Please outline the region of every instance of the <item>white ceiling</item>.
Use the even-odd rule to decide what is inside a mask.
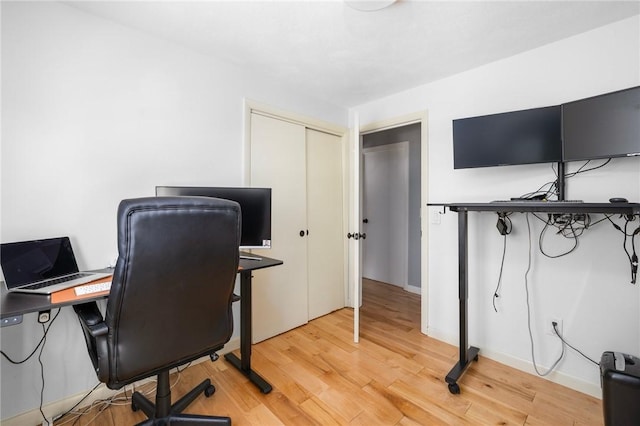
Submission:
[[[442,78],[635,15],[640,14],[640,2],[586,1],[416,1],[402,0],[376,12],[357,11],[339,0],[313,1],[228,1],[71,1],[65,3],[84,11],[180,44],[188,48],[261,73],[307,95],[344,107],[350,107]]]

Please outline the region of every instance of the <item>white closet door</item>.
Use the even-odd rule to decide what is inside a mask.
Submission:
[[[317,318],[345,306],[345,290],[344,277],[346,232],[343,227],[343,188],[342,175],[343,171],[341,138],[325,133],[308,129],[306,133],[307,137],[307,219],[309,232],[307,244],[308,252],[309,319]]]
[[[307,249],[306,198],[305,127],[303,126],[251,113],[251,187],[272,187],[272,247],[268,250],[255,250],[258,254],[283,260],[283,265],[255,272],[252,294],[253,312],[253,341],[258,342],[308,322]],[[305,235],[300,237],[300,231],[304,231]]]

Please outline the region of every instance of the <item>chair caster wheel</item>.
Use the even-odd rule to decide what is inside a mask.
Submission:
[[[205,396],[208,397],[212,396],[215,392],[216,390],[214,386],[213,385],[209,385],[204,391]]]
[[[139,409],[139,408],[133,401],[131,404],[131,408],[133,412],[137,412]]]
[[[451,394],[460,394],[460,388],[458,384],[456,383],[451,383],[453,384],[448,384],[448,388]]]

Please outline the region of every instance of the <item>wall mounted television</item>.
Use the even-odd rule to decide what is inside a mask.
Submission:
[[[640,86],[628,89],[609,93],[563,104],[562,109],[563,144],[563,161],[573,161],[597,159],[632,156],[640,156]]]
[[[227,187],[191,187],[169,186],[156,186],[156,196],[202,196],[226,199],[238,202],[241,208],[242,218],[241,240],[240,249],[263,249],[271,247],[271,188]]]
[[[454,169],[554,162],[562,162],[562,149],[561,106],[554,106],[531,109],[453,120]]]

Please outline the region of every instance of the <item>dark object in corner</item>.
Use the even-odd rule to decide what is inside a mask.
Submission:
[[[603,410],[605,426],[624,425],[636,425],[640,424],[640,390],[640,358],[618,352],[604,352],[601,358],[600,366],[601,374],[601,383],[603,394]]]

